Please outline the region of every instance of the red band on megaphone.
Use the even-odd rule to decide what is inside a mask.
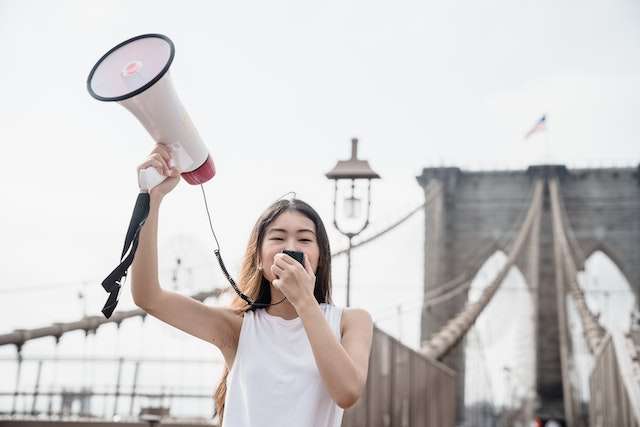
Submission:
[[[196,185],[204,183],[211,179],[215,174],[215,166],[212,159],[210,155],[208,155],[206,160],[201,166],[194,170],[190,172],[185,172],[180,175],[185,179],[188,184]]]

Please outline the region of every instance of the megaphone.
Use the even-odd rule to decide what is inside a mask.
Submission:
[[[205,183],[215,175],[215,167],[211,156],[173,88],[169,70],[175,54],[174,43],[167,37],[160,34],[143,34],[129,39],[117,45],[104,54],[92,68],[87,79],[87,89],[92,96],[100,101],[117,102],[133,113],[157,143],[165,144],[172,154],[171,167],[177,167],[185,181],[193,185]],[[138,195],[129,225],[119,264],[102,282],[102,287],[110,294],[102,310],[107,319],[111,316],[118,302],[119,292],[126,278],[128,269],[133,261],[140,231],[148,215],[150,204],[149,190],[168,178],[152,167],[139,171],[138,182],[141,191]]]
[[[215,165],[205,145],[174,90],[169,70],[175,54],[174,44],[167,36],[160,34],[143,34],[129,39],[115,46],[102,56],[93,67],[87,79],[87,89],[95,99],[108,102],[118,102],[134,115],[157,143],[165,144],[172,154],[171,167],[177,167],[185,181],[193,185],[205,183],[215,175]],[[139,171],[138,182],[141,190],[150,190],[168,177],[161,175],[153,166]]]

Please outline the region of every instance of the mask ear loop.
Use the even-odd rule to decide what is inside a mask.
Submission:
[[[224,276],[225,276],[238,296],[248,304],[252,308],[262,308],[279,304],[286,300],[285,296],[279,301],[275,303],[258,303],[252,300],[241,291],[227,270],[222,259],[220,251],[220,246],[214,230],[212,224],[205,192],[202,184],[200,184],[210,227],[212,233],[217,247],[214,252]],[[278,200],[289,194],[293,193],[295,199],[295,192],[289,192],[279,198]]]

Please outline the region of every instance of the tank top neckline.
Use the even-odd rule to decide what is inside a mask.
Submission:
[[[261,311],[265,318],[272,321],[280,324],[284,326],[288,326],[290,327],[295,326],[302,323],[302,319],[298,316],[294,318],[290,319],[285,319],[281,317],[274,315],[268,313],[266,307],[258,310]],[[320,307],[322,308],[325,304],[321,302]]]

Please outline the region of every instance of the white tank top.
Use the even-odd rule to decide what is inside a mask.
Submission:
[[[222,427],[289,427],[294,426],[317,427],[340,427],[343,411],[330,396],[321,378],[301,317],[288,320],[268,314],[264,308],[245,312],[234,362],[227,378],[227,389]],[[320,304],[321,310],[339,341],[341,337],[340,328],[342,309],[331,304]]]

